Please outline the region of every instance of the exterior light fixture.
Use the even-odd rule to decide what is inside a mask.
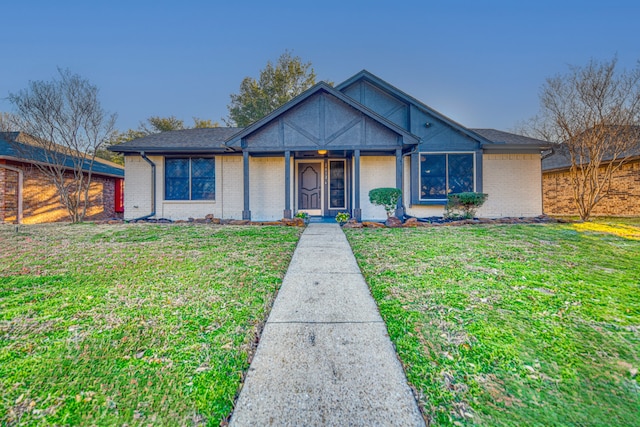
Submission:
[[[317,154],[323,155],[327,154],[327,150],[325,149],[321,149],[317,151],[319,153]]]

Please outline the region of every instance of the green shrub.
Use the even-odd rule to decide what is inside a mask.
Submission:
[[[347,212],[340,212],[338,213],[337,213],[335,218],[338,223],[343,224],[350,220],[350,214]]]
[[[369,193],[369,199],[372,204],[380,206],[383,206],[387,214],[387,217],[391,217],[396,209],[398,201],[400,198],[402,193],[400,189],[394,188],[378,188],[372,189]]]
[[[447,203],[445,210],[444,217],[448,219],[460,219],[458,218],[470,219],[474,218],[477,211],[484,203],[488,197],[489,194],[473,192],[462,192],[464,193],[449,194],[447,197]]]

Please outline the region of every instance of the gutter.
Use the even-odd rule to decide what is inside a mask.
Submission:
[[[1,168],[18,173],[18,190],[17,223],[22,225],[23,213],[23,172],[21,169],[12,167],[4,164],[0,164],[0,168]]]
[[[550,147],[549,151],[543,154],[541,158],[541,160],[543,160],[549,157],[554,154],[555,154],[555,151],[553,147],[554,146]]]
[[[144,151],[140,151],[140,155],[151,167],[151,181],[152,203],[152,212],[147,215],[133,219],[132,221],[144,220],[156,215],[156,166],[146,155]]]

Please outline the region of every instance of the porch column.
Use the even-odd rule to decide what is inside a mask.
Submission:
[[[354,199],[354,203],[353,216],[357,221],[361,221],[362,215],[360,205],[360,150],[354,150]]]
[[[290,151],[285,151],[284,155],[285,167],[285,201],[284,212],[283,214],[284,218],[292,218],[291,200],[290,187],[291,178],[290,177],[290,163],[291,155]]]
[[[402,149],[398,148],[396,151],[396,188],[403,190],[403,166]],[[397,203],[397,206],[395,212],[395,217],[402,219],[404,215],[403,200],[403,195],[401,195]]]
[[[251,220],[250,201],[250,194],[249,171],[249,152],[245,149],[243,152],[243,180],[244,202],[244,209],[242,213],[242,220]]]

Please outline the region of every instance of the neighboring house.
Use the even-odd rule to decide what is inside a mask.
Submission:
[[[472,191],[489,193],[488,200],[478,214],[485,217],[526,216],[542,215],[541,152],[550,146],[546,142],[494,130],[473,130],[464,127],[368,72],[363,71],[335,87],[321,82],[265,117],[243,129],[231,128],[193,129],[161,133],[130,141],[109,149],[125,154],[127,189],[125,196],[125,218],[151,217],[173,219],[200,218],[210,214],[220,218],[275,220],[302,212],[329,217],[345,211],[358,219],[386,219],[384,208],[369,203],[368,191],[380,187],[396,187],[404,191],[397,213],[420,217],[442,216],[448,193]]]
[[[629,153],[631,157],[620,169],[613,174],[609,193],[593,208],[592,216],[640,216],[640,147]],[[555,148],[556,154],[543,159],[543,202],[544,212],[549,215],[578,215],[573,196],[573,189],[570,173],[571,162],[568,154],[560,148]],[[606,167],[607,162],[603,162],[602,168]]]
[[[0,133],[0,223],[23,223],[28,224],[69,220],[68,211],[61,202],[56,188],[35,164],[44,164],[46,157],[42,153],[42,149],[29,144],[29,136],[16,132]],[[124,169],[119,165],[97,158],[92,169],[92,181],[90,191],[90,203],[87,210],[86,219],[105,219],[122,216],[123,209]]]

